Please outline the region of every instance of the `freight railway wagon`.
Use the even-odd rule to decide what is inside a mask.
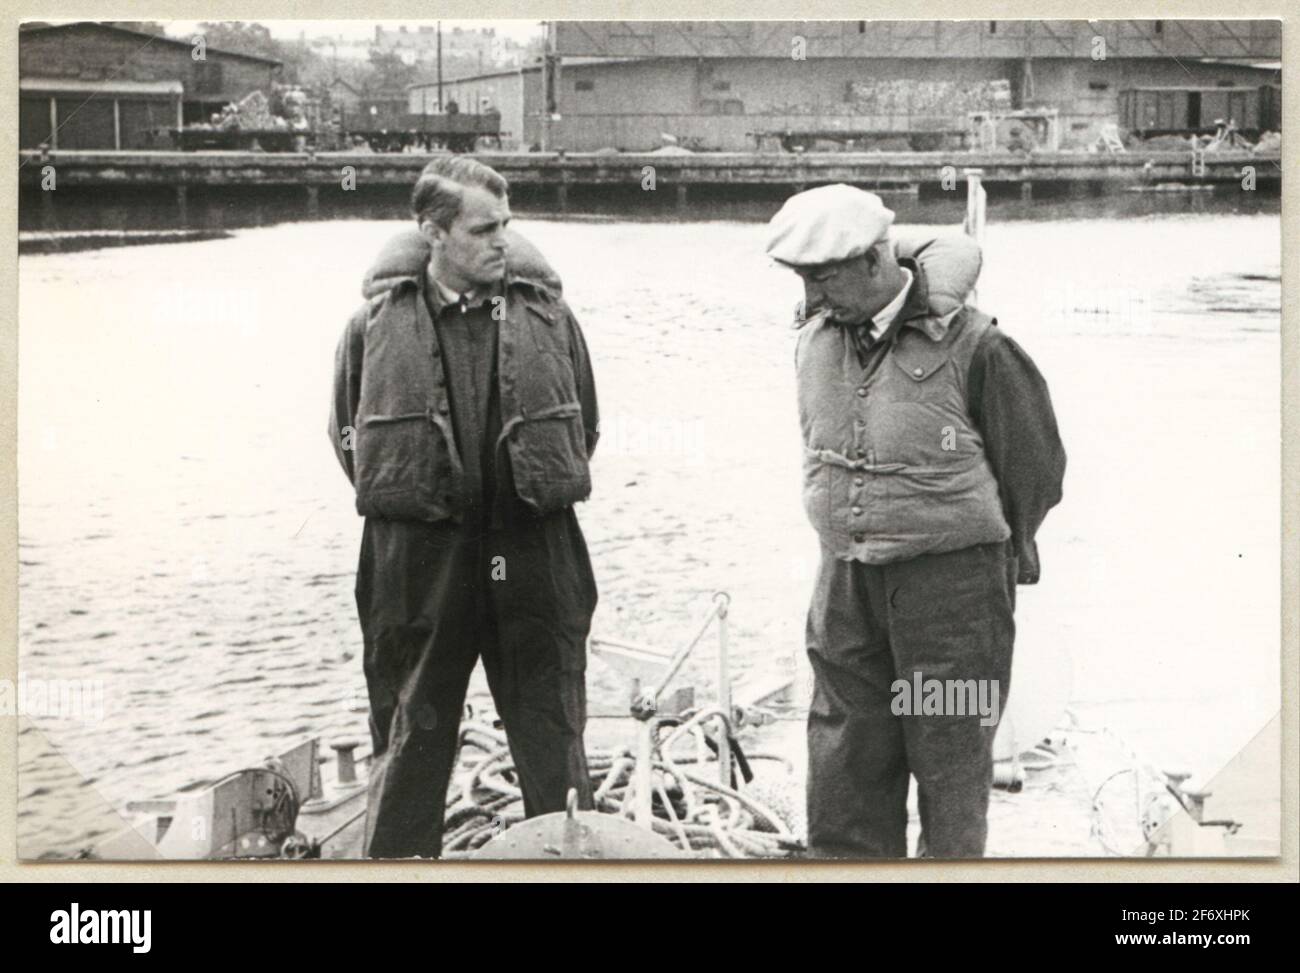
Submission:
[[[240,128],[221,129],[207,125],[155,130],[151,146],[163,148],[177,147],[185,151],[211,150],[285,152],[313,150],[328,151],[351,148],[362,142],[375,152],[398,152],[417,147],[427,151],[442,147],[453,152],[472,152],[483,138],[489,145],[500,146],[500,114],[420,114],[394,113],[377,115],[360,114],[344,119],[341,131],[335,126],[325,130],[262,129]]]
[[[278,152],[303,151],[316,145],[316,134],[308,130],[274,129],[218,129],[197,126],[191,128],[161,130],[160,140],[155,144],[166,145],[165,139],[170,138],[170,145],[178,147],[183,151],[255,151]]]
[[[817,148],[819,143],[832,143],[851,150],[890,146],[925,151],[964,147],[969,138],[968,112],[1008,112],[1012,104],[1010,80],[998,79],[968,82],[939,81],[913,78],[884,80],[855,80],[847,83],[841,100],[832,104],[786,104],[774,107],[771,113],[784,119],[780,126],[761,126],[749,133],[760,151],[773,141],[786,151],[802,151]]]
[[[457,113],[425,114],[382,112],[378,113],[358,113],[341,119],[345,142],[352,143],[362,139],[375,152],[399,152],[415,147],[427,150],[440,147],[456,152],[469,152],[474,150],[481,139],[499,148],[501,143],[500,113],[493,112],[479,114]]]
[[[1163,135],[1210,134],[1216,133],[1219,121],[1232,121],[1241,134],[1253,137],[1264,131],[1281,131],[1281,104],[1280,87],[1275,84],[1253,87],[1147,87],[1122,90],[1119,95],[1120,126],[1141,138]]]

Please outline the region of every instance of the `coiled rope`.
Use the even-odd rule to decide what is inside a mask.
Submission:
[[[745,786],[729,787],[716,780],[718,762],[711,759],[703,723],[719,718],[716,711],[702,711],[671,720],[672,732],[663,742],[656,739],[652,757],[652,830],[675,842],[683,851],[703,857],[748,858],[781,858],[794,856],[803,850],[802,838],[791,829],[791,811],[782,814]],[[468,856],[509,827],[524,819],[522,796],[505,735],[482,722],[466,722],[460,732],[462,772],[454,782],[444,824],[443,855],[451,858]],[[636,787],[636,758],[630,749],[589,751],[587,759],[596,812],[632,817]],[[746,761],[783,764],[791,790],[800,790],[785,759],[771,753],[746,754]],[[693,739],[697,746],[695,754],[674,754],[673,745]]]

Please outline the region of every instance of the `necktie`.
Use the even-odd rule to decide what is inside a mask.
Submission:
[[[869,352],[874,343],[871,336],[872,320],[857,324],[844,323],[840,326],[845,329],[854,347],[860,363],[865,367]]]

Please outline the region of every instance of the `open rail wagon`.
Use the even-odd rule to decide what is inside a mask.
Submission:
[[[304,151],[315,143],[315,133],[310,131],[283,129],[219,129],[194,127],[168,130],[174,145],[184,151],[252,151],[283,152]]]
[[[902,78],[859,77],[846,82],[842,96],[832,101],[792,101],[773,113],[765,126],[749,133],[760,151],[774,141],[785,151],[813,150],[820,143],[833,143],[848,149],[870,150],[884,144],[905,146],[915,152],[965,147],[970,135],[967,112],[1007,112],[1013,107],[1012,82],[1004,77],[961,82],[918,77]]]
[[[416,114],[418,113],[359,113],[343,118],[344,141],[355,142],[359,137],[375,152],[399,152],[416,146],[425,150],[442,147],[454,152],[471,152],[478,146],[480,140],[499,148],[501,143],[501,115],[495,112],[478,114],[460,113]]]
[[[934,151],[947,148],[965,148],[970,134],[959,119],[919,119],[913,124],[910,119],[900,125],[893,120],[883,120],[873,126],[870,120],[853,119],[853,125],[843,127],[817,126],[796,129],[790,128],[759,129],[749,133],[760,151],[775,141],[784,152],[796,152],[817,149],[819,141],[834,143],[848,150],[868,150],[888,141],[904,141],[911,151]]]
[[[341,130],[236,128],[222,129],[205,125],[159,130],[154,133],[153,145],[174,147],[184,151],[254,151],[279,152],[326,151],[349,148],[361,142],[376,152],[400,152],[414,147],[429,151],[441,147],[453,152],[471,152],[483,141],[499,149],[501,142],[500,114],[412,114],[408,113],[371,115],[358,113],[355,117],[345,119]]]

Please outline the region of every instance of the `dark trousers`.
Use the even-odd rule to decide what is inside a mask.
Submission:
[[[950,705],[941,714],[915,712],[914,681],[938,680],[940,686],[969,686],[968,680],[996,680],[983,686],[990,704],[996,694],[998,715],[1004,710],[1009,688],[1014,632],[1013,608],[1017,566],[1008,544],[989,544],[877,566],[835,559],[825,548],[808,618],[807,642],[815,683],[808,724],[808,844],[813,857],[905,858],[909,776],[916,777],[922,830],[918,854],[946,858],[983,856],[987,832],[986,816],[992,777],[995,725],[984,726],[979,712],[958,715]],[[903,700],[901,679],[908,687]]]
[[[580,807],[590,808],[592,797],[583,740],[586,715],[585,676],[586,641],[597,595],[586,546],[572,508],[501,530],[476,531],[449,523],[432,524],[366,519],[355,592],[362,629],[374,758],[370,770],[365,845],[368,858],[439,856],[447,792],[456,759],[460,721],[471,673],[481,656],[496,707],[504,725],[528,816],[563,810],[569,788],[577,788]]]

